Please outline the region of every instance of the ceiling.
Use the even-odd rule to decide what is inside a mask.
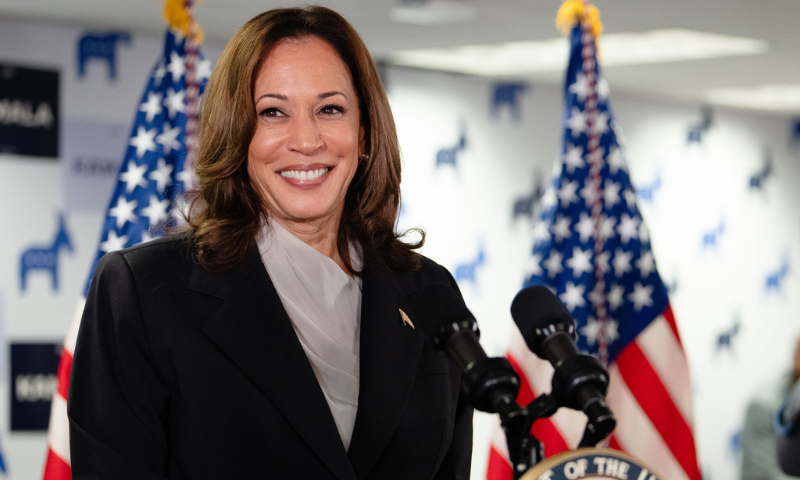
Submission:
[[[765,85],[789,84],[800,85],[800,0],[594,0],[600,11],[606,33],[633,32],[677,27],[768,41],[769,49],[766,54],[607,68],[606,73],[611,88],[616,92],[702,103],[708,100],[708,90],[723,88],[753,88]],[[377,59],[389,58],[392,51],[419,48],[448,47],[469,44],[486,44],[522,40],[543,40],[559,36],[553,20],[562,0],[460,0],[474,8],[477,14],[474,19],[450,24],[420,25],[392,21],[391,10],[400,4],[401,0],[324,0],[316,2],[338,10],[356,27]],[[157,34],[163,31],[162,0],[0,0],[0,19],[36,20],[96,28],[118,28],[136,32]],[[197,7],[197,16],[206,33],[208,41],[223,43],[249,18],[267,9],[306,3],[268,0],[202,0]],[[525,77],[529,81],[554,84],[561,82],[561,73],[546,72]],[[784,113],[800,114],[800,106]]]

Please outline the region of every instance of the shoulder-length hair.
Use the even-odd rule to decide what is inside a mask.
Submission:
[[[338,53],[349,70],[358,99],[361,123],[364,133],[366,159],[360,163],[347,191],[338,233],[338,251],[347,269],[357,275],[350,258],[349,241],[359,242],[364,254],[394,269],[405,271],[418,269],[420,258],[413,250],[422,247],[425,232],[417,230],[421,237],[416,244],[404,244],[394,229],[400,203],[401,159],[393,115],[379,76],[367,48],[353,27],[337,13],[324,7],[315,6],[307,8],[276,9],[260,14],[243,25],[226,46],[209,80],[204,96],[199,128],[200,141],[196,167],[200,191],[187,219],[195,238],[198,262],[209,271],[222,271],[239,264],[256,244],[257,234],[267,215],[267,207],[247,173],[248,148],[255,131],[257,119],[253,96],[256,76],[270,51],[283,39],[317,37],[329,43]]]

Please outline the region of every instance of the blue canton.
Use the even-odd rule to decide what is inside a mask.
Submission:
[[[636,204],[636,195],[629,177],[623,151],[618,142],[615,122],[608,101],[608,88],[597,65],[593,38],[591,44],[597,96],[596,120],[593,126],[600,139],[596,154],[601,163],[599,198],[602,209],[597,230],[603,242],[602,254],[595,255],[595,223],[592,216],[592,208],[595,203],[595,192],[590,183],[590,165],[586,102],[591,87],[583,70],[581,26],[576,26],[571,33],[571,55],[565,83],[564,132],[560,161],[556,162],[553,179],[541,201],[540,214],[534,230],[534,247],[526,275],[525,286],[544,285],[554,290],[568,308],[578,325],[578,347],[588,353],[597,354],[602,340],[607,347],[609,363],[613,362],[625,346],[668,307],[667,291],[656,270],[648,233]],[[602,296],[594,294],[598,266],[606,287]],[[605,323],[596,321],[599,302],[605,302],[607,315]]]
[[[99,248],[91,268],[85,291],[87,294],[98,261],[105,254],[163,236],[167,227],[181,221],[177,206],[183,193],[191,188],[192,172],[183,169],[187,154],[185,139],[186,117],[185,38],[168,29],[166,35],[163,55],[153,68],[136,114],[130,138],[103,226]],[[211,63],[199,53],[196,74],[201,94],[211,71]]]

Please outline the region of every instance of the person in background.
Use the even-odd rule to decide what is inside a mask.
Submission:
[[[776,378],[759,388],[756,394],[752,397],[747,406],[742,437],[742,449],[741,480],[787,480],[795,477],[788,476],[781,471],[776,456],[776,445],[777,437],[773,425],[775,411],[783,400],[787,393],[800,376],[800,343],[798,343],[793,370]]]
[[[778,433],[777,446],[777,460],[783,473],[794,476],[800,476],[800,427],[800,380],[800,344],[800,339],[795,352],[791,389],[782,404],[774,415],[774,429]]]
[[[455,362],[438,354],[413,322],[426,312],[413,311],[412,295],[431,284],[443,285],[456,293],[452,302],[464,302],[448,270],[415,252],[423,243],[405,243],[394,229],[400,205],[401,158],[393,117],[375,66],[360,36],[340,15],[324,7],[271,10],[248,21],[230,40],[210,78],[203,101],[197,169],[200,192],[188,219],[189,231],[103,256],[99,263],[87,298],[74,357],[68,402],[73,479],[126,480],[280,479],[359,480],[408,479],[469,480],[472,443],[472,408],[461,390],[461,372]]]

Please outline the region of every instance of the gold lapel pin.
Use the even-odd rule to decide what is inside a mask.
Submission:
[[[409,326],[413,329],[415,329],[415,328],[409,317],[407,315],[402,309],[399,309],[399,310],[403,324]]]

